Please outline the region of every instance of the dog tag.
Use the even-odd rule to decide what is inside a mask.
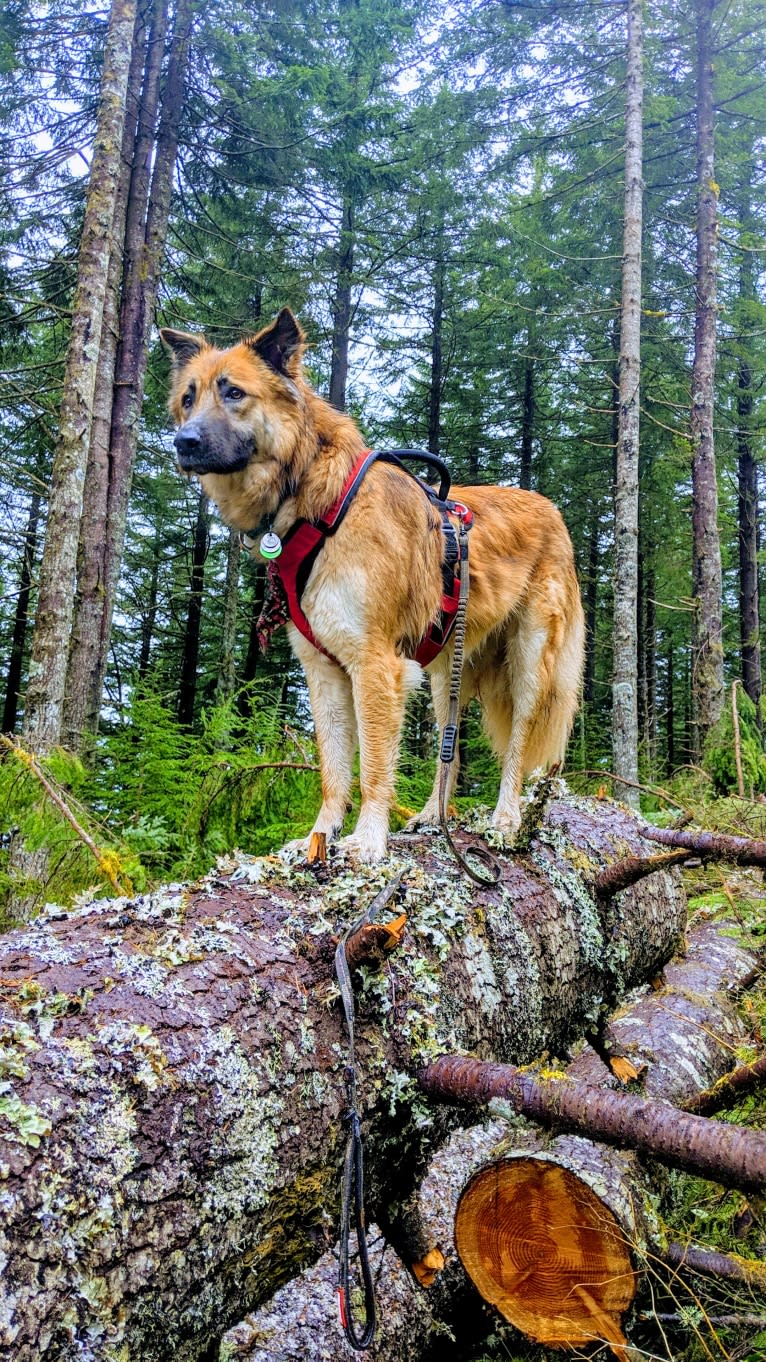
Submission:
[[[259,552],[265,559],[272,560],[277,558],[281,555],[283,546],[280,538],[274,531],[269,531],[261,537]]]

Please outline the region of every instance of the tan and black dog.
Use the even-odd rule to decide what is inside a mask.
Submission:
[[[421,675],[410,659],[441,607],[444,542],[439,515],[415,481],[399,468],[376,462],[366,475],[336,534],[327,539],[311,570],[300,605],[323,652],[289,624],[290,642],[305,669],[319,746],[323,800],[314,828],[333,840],[340,833],[346,812],[356,746],[360,748],[361,808],[355,830],[343,845],[366,863],[384,857],[406,691]],[[470,535],[470,588],[461,704],[477,695],[502,774],[493,824],[509,842],[520,825],[520,786],[526,773],[561,762],[578,703],[583,655],[583,615],[569,536],[557,508],[538,494],[513,488],[482,486],[452,490],[475,516]],[[354,422],[311,391],[301,369],[304,336],[293,314],[285,308],[268,328],[226,350],[215,349],[201,337],[165,329],[160,333],[174,360],[170,409],[179,426],[174,440],[181,469],[197,477],[227,523],[247,532],[273,518],[273,530],[283,538],[298,517],[318,521],[338,497],[365,444]],[[428,667],[439,726],[446,721],[452,649],[450,643]],[[413,826],[438,821],[438,782]],[[452,763],[450,790],[458,770]]]

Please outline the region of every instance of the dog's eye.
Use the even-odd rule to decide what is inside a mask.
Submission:
[[[186,391],[181,398],[181,405],[183,409],[188,409],[194,404],[194,394],[190,391]]]
[[[245,394],[243,390],[237,387],[229,387],[227,390],[225,395],[227,399],[237,401],[243,398]]]

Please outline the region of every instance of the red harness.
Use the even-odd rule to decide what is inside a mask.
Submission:
[[[313,566],[326,538],[336,533],[369,467],[376,461],[381,460],[402,468],[420,487],[428,498],[440,511],[445,548],[442,566],[443,589],[439,616],[429,627],[414,653],[414,660],[424,667],[435,659],[448,640],[454,627],[460,588],[458,540],[449,515],[455,516],[469,529],[474,515],[460,503],[440,498],[430,486],[410,472],[395,454],[366,450],[360,456],[350,473],[338,498],[321,519],[316,521],[298,520],[284,536],[281,555],[268,565],[272,584],[276,576],[285,600],[285,615],[312,645],[327,656],[331,656],[315,637],[300,602]]]

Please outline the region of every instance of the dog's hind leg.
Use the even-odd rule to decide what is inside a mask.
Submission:
[[[353,762],[357,741],[357,731],[350,678],[341,667],[302,640],[296,647],[306,673],[319,753],[323,801],[312,831],[325,833],[329,842],[338,836],[345,817],[352,782]],[[308,845],[311,835],[306,839],[299,839],[293,846]]]
[[[506,842],[511,843],[521,823],[520,793],[524,777],[531,770],[529,762],[530,737],[543,721],[550,704],[550,655],[551,641],[548,628],[534,619],[534,613],[530,610],[527,615],[515,620],[509,628],[505,660],[505,675],[496,673],[487,684],[482,680],[481,695],[486,727],[501,766],[501,780],[498,800],[491,821]]]

